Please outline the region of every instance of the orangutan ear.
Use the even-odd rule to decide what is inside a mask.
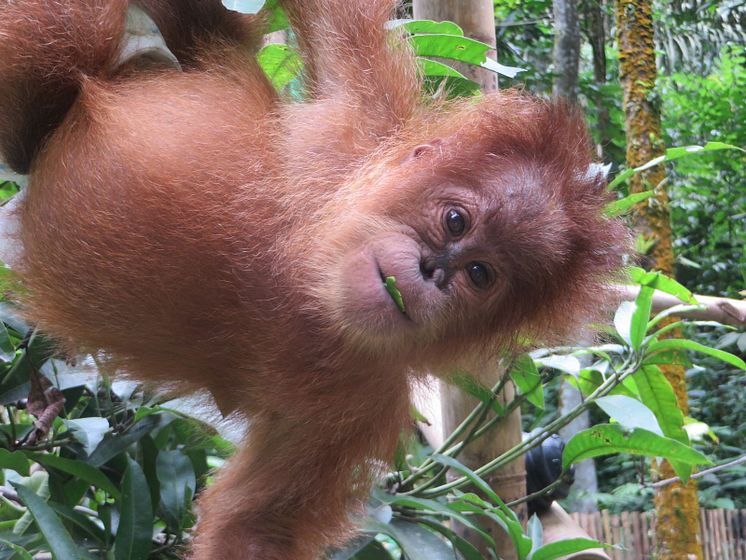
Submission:
[[[414,160],[418,159],[423,156],[432,152],[439,147],[444,142],[439,138],[434,138],[431,142],[424,144],[417,145],[401,162],[404,163]]]

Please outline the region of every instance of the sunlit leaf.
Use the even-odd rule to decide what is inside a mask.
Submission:
[[[544,395],[541,380],[541,376],[532,358],[525,354],[515,360],[510,375],[520,393],[526,396],[529,402],[540,409],[544,409]]]
[[[642,428],[660,435],[664,434],[653,412],[641,402],[629,397],[622,395],[608,395],[604,397],[598,398],[595,402],[607,415],[615,420],[626,429],[631,430],[635,428]]]
[[[685,339],[665,339],[651,343],[648,349],[649,354],[672,349],[679,350],[685,349],[697,352],[711,356],[746,371],[746,362],[739,357],[725,351],[703,345],[693,341]]]
[[[619,453],[629,453],[635,455],[658,457],[663,457],[669,460],[678,461],[691,465],[707,465],[712,464],[708,458],[696,450],[673,439],[660,436],[652,432],[639,428],[627,433],[621,426],[614,424],[602,424],[580,432],[573,436],[567,444],[563,453],[563,468],[567,469],[570,465],[589,458]]]

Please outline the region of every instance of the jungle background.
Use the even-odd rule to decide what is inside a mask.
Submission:
[[[725,146],[746,147],[746,1],[615,2],[611,0],[496,0],[492,3],[497,61],[506,67],[523,69],[513,77],[499,76],[499,88],[517,86],[546,97],[559,94],[580,104],[588,119],[600,161],[611,164],[611,178],[645,161],[629,162],[628,149],[632,142],[626,110],[624,87],[642,86],[649,111],[660,119],[660,127],[647,132],[655,149],[648,160],[673,147],[713,145],[688,157],[667,156],[657,179],[642,176],[644,184],[621,182],[616,191],[633,225],[663,190],[666,231],[636,237],[637,265],[631,282],[669,291],[686,300],[692,293],[742,299],[746,284],[746,156]],[[224,421],[217,432],[208,423],[217,417],[190,418],[195,402],[174,402],[134,383],[109,380],[92,357],[62,356],[38,331],[18,318],[12,303],[12,271],[4,269],[0,337],[0,556],[7,560],[102,558],[113,559],[175,558],[185,550],[196,516],[191,502],[231,453],[238,428]],[[393,474],[371,498],[370,515],[360,523],[365,536],[346,550],[333,552],[334,559],[443,558],[487,559],[499,554],[474,519],[482,517],[506,530],[515,551],[499,553],[504,558],[558,558],[594,543],[576,542],[563,548],[542,548],[541,523],[511,517],[477,473],[455,460],[457,453],[437,454],[422,438],[406,437]],[[685,443],[714,465],[735,463],[724,469],[710,469],[697,480],[690,506],[705,509],[746,510],[746,378],[743,374],[746,338],[742,325],[683,324],[682,339],[712,350],[680,359],[689,407],[653,409],[667,437],[662,415],[676,415],[691,428]],[[655,502],[656,456],[668,456],[652,443],[620,453],[600,454],[590,459],[593,482],[576,470],[577,485],[561,503],[569,511],[643,512],[666,506]],[[574,375],[582,392],[585,379],[556,356],[579,356],[579,349],[534,354],[522,374],[511,377],[519,390],[524,432],[552,428],[563,413],[563,387]],[[619,30],[630,10],[650,8],[655,36],[652,58],[655,83],[624,82]],[[275,2],[268,2],[275,31],[285,34],[280,44],[269,45],[259,58],[276,86],[290,97],[302,97],[298,60]],[[423,25],[409,28],[419,55],[479,66],[486,49],[472,56],[444,56],[459,30]],[[426,67],[427,95],[473,95],[480,86],[434,65]],[[645,353],[618,328],[624,318],[634,322],[634,312],[618,314],[617,331],[609,330],[606,340],[624,347],[618,356],[593,355],[607,370],[624,377],[624,357]],[[610,411],[608,406],[586,407],[587,425],[635,428]],[[501,387],[491,389],[461,386],[498,417],[506,413],[494,401]],[[10,202],[25,180],[4,172],[0,194]],[[444,483],[448,467],[462,475],[479,493]],[[655,235],[669,236],[672,247],[662,267]],[[664,546],[647,557],[681,560],[680,553]],[[696,534],[678,535],[695,549],[693,558],[704,558]],[[670,285],[642,270],[661,270],[679,283]],[[541,382],[541,398],[524,384],[532,374]],[[482,545],[453,527],[460,523],[478,533]],[[399,18],[411,18],[418,2],[401,5]],[[231,2],[244,10],[257,9],[263,2]],[[705,466],[682,451],[675,459]],[[656,194],[638,200],[628,196],[648,190]],[[634,391],[617,395],[647,401]],[[605,377],[610,392],[620,385]],[[651,310],[638,299],[636,309]]]

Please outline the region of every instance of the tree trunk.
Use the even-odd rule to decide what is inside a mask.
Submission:
[[[577,4],[576,0],[553,0],[554,24],[555,33],[553,54],[554,68],[553,94],[557,97],[563,97],[573,104],[577,102],[578,86],[578,77],[580,42],[580,36]]]
[[[594,80],[596,87],[596,91],[593,96],[593,102],[595,106],[597,117],[597,123],[596,128],[598,141],[597,148],[597,154],[600,159],[604,159],[606,150],[610,143],[609,132],[610,117],[608,108],[604,102],[602,87],[606,84],[607,62],[605,51],[606,29],[604,14],[606,0],[586,0],[583,4],[585,34],[591,46],[592,53]]]
[[[464,30],[465,35],[491,45],[496,44],[493,0],[413,0],[413,14],[415,19],[446,20],[455,22]],[[516,410],[492,432],[490,437],[484,437],[470,445],[459,458],[463,463],[473,468],[478,467],[521,442],[521,422],[520,411]],[[526,495],[524,458],[522,457],[487,477],[487,481],[506,502]],[[444,433],[450,433],[477,404],[476,400],[464,394],[457,388],[442,384],[441,391]],[[457,69],[466,76],[478,83],[483,92],[497,90],[497,75],[485,69],[468,65],[458,65]],[[513,560],[517,557],[510,541],[501,528],[495,524],[485,529],[496,537],[498,555],[505,560]],[[493,365],[478,365],[492,370],[478,376],[485,382],[492,383],[505,373]],[[489,557],[482,538],[474,538],[464,529],[461,534],[477,546],[485,557]],[[514,397],[513,387],[509,383],[499,400],[508,404]],[[522,520],[526,518],[526,506],[520,506],[518,513]],[[487,54],[494,57],[495,50]]]
[[[627,136],[627,165],[636,167],[663,153],[660,116],[655,103],[654,89],[657,72],[655,58],[651,0],[617,0],[616,9],[617,30],[620,55],[620,74],[624,95],[624,105]],[[658,490],[655,497],[657,516],[657,557],[661,560],[702,560],[703,554],[699,532],[699,507],[694,480],[685,485],[673,484]],[[657,187],[657,195],[638,206],[633,217],[636,232],[650,243],[651,248],[646,257],[646,267],[672,275],[674,271],[674,258],[667,192],[663,186],[666,171],[661,165],[634,176],[630,184],[630,191],[639,192]],[[680,366],[667,366],[662,368],[674,390],[683,413],[687,414],[688,407],[684,368]],[[657,478],[669,478],[675,475],[671,466],[664,460],[653,474]]]

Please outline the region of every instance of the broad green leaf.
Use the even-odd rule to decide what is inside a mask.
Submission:
[[[635,350],[639,350],[646,333],[651,311],[654,289],[648,286],[642,286],[638,295],[635,301],[635,308],[630,323],[630,345]]]
[[[746,362],[739,357],[725,351],[706,346],[690,340],[684,339],[665,339],[650,344],[648,348],[648,353],[652,354],[662,351],[674,349],[675,350],[689,350],[705,354],[711,356],[746,371]]]
[[[649,198],[653,197],[655,193],[651,189],[651,191],[640,192],[631,194],[623,198],[607,204],[603,211],[606,216],[611,217],[615,217],[620,216],[626,213],[630,210],[637,204]]]
[[[678,402],[673,388],[661,370],[655,366],[644,366],[633,375],[641,400],[645,405],[657,418],[657,422],[665,436],[686,444],[690,443],[683,429],[684,418],[678,406]]]
[[[578,376],[566,376],[566,381],[580,391],[583,396],[587,396],[597,389],[603,381],[603,377],[601,373],[595,370],[588,369],[584,369],[579,372]]]
[[[436,22],[431,20],[415,19],[400,19],[390,21],[386,26],[391,29],[398,28],[403,28],[408,32],[414,34],[438,34],[463,36],[465,32],[456,24],[449,21]]]
[[[390,525],[390,533],[400,545],[408,560],[453,560],[453,551],[450,545],[438,537],[431,531],[416,523],[412,523],[399,519],[395,519]]]
[[[579,360],[575,356],[567,355],[551,355],[547,356],[534,358],[534,361],[544,367],[556,369],[574,376],[577,376],[582,368]]]
[[[653,412],[646,406],[638,400],[622,395],[608,395],[604,397],[598,398],[595,402],[607,415],[615,420],[627,430],[631,430],[635,428],[642,428],[660,435],[664,434]]]
[[[463,36],[443,34],[428,34],[426,35],[414,35],[409,39],[417,56],[423,56],[450,59],[482,67],[513,78],[521,69],[501,65],[487,56],[488,52],[491,48],[488,44]]]
[[[222,0],[223,6],[228,9],[234,11],[247,14],[256,14],[262,9],[265,3],[265,0]]]
[[[515,513],[509,508],[505,504],[492,488],[475,472],[452,457],[438,454],[432,454],[431,459],[456,471],[467,478],[474,486],[485,494],[499,508],[491,512],[502,520],[506,530],[519,554],[519,558],[525,558],[531,549],[531,543],[529,538],[524,535],[520,522]]]
[[[372,544],[378,542],[373,539],[378,532],[377,530],[371,533],[364,533],[351,541],[341,548],[335,549],[329,556],[329,560],[344,560],[359,559],[358,553],[362,551]],[[380,556],[381,560],[387,556]]]
[[[120,519],[114,545],[114,560],[147,560],[151,548],[153,524],[152,508],[149,489],[144,475],[138,463],[127,456],[127,467],[122,483],[122,498],[120,502]]]
[[[385,503],[400,507],[411,508],[419,511],[430,512],[455,520],[477,533],[494,546],[494,541],[490,535],[484,531],[458,509],[459,502],[455,502],[445,505],[435,500],[402,495],[390,495],[378,490],[374,490],[373,495]]]
[[[454,531],[437,520],[419,519],[420,523],[424,524],[445,537],[451,542],[455,550],[459,552],[464,560],[484,560],[484,557],[475,546],[465,539],[460,536]]]
[[[92,485],[103,490],[116,499],[120,498],[120,491],[102,471],[95,467],[89,464],[79,460],[69,459],[46,453],[26,452],[26,455],[32,460],[38,463],[48,469],[54,469],[69,474],[86,481]]]
[[[465,370],[455,370],[448,381],[453,384],[467,394],[477,399],[482,403],[491,402],[491,407],[493,411],[499,415],[503,414],[504,410],[500,403],[495,399],[491,390],[480,383],[475,377]]]
[[[61,519],[70,523],[76,526],[86,534],[86,538],[89,538],[101,545],[106,545],[107,539],[104,530],[88,516],[78,512],[71,507],[61,504],[53,502],[48,502],[48,504]]]
[[[613,320],[616,331],[621,339],[631,346],[631,325],[634,314],[637,308],[636,304],[633,302],[625,301],[620,304],[616,312]]]
[[[437,61],[421,57],[417,57],[417,60],[421,67],[425,76],[446,77],[453,77],[468,80],[464,75],[452,67]]]
[[[647,329],[649,331],[663,319],[672,315],[676,315],[681,313],[685,313],[690,311],[706,309],[706,306],[700,305],[678,304],[661,311],[649,322]]]
[[[157,475],[160,486],[160,492],[161,504],[170,527],[179,531],[196,489],[196,479],[192,464],[188,457],[178,450],[158,452],[156,461]]]
[[[532,544],[532,550],[539,548],[542,544],[543,540],[543,528],[541,522],[536,514],[533,514],[529,519],[527,526],[527,531],[528,535],[531,540]],[[532,556],[530,554],[529,558]]]
[[[4,539],[0,539],[0,558],[7,560],[34,560],[31,554],[27,550],[22,547]]]
[[[269,44],[262,48],[257,55],[257,59],[261,67],[277,91],[281,91],[294,79],[299,75],[302,67],[302,61],[297,51],[284,44]]]
[[[563,469],[567,469],[570,465],[589,458],[619,453],[656,457],[663,457],[671,461],[678,461],[691,465],[708,465],[712,462],[701,453],[675,440],[658,435],[643,429],[638,428],[627,434],[620,425],[602,424],[580,432],[573,436],[567,444],[563,453]]]
[[[556,560],[584,550],[599,548],[606,548],[609,546],[592,539],[580,538],[573,538],[554,542],[542,546],[534,551],[529,560]]]
[[[23,476],[29,476],[29,471],[30,463],[24,454],[19,451],[12,451],[0,448],[0,469],[9,469],[14,471]]]
[[[526,396],[529,402],[540,409],[544,410],[544,396],[540,373],[536,367],[533,359],[525,353],[514,362],[510,375],[520,393]]]
[[[636,283],[656,289],[664,292],[673,295],[684,302],[695,305],[698,303],[694,297],[691,291],[673,279],[657,272],[650,272],[638,267],[628,267],[627,271],[631,279]]]
[[[15,348],[10,337],[10,334],[5,324],[0,321],[0,351],[1,351],[12,356],[12,354],[15,350]]]
[[[33,517],[55,560],[78,560],[91,557],[86,551],[77,547],[71,536],[59,518],[47,503],[33,491],[20,484],[14,484],[19,496]]]
[[[731,149],[745,151],[745,150],[736,146],[720,142],[709,142],[704,146],[695,145],[682,147],[675,147],[667,149],[664,155],[655,158],[638,167],[626,170],[621,173],[608,185],[608,189],[612,190],[621,184],[634,174],[648,169],[665,162],[677,160],[681,158],[713,151]]]
[[[154,414],[145,417],[134,425],[125,433],[114,436],[109,433],[88,458],[86,462],[96,467],[100,467],[119,454],[123,452],[133,444],[152,431],[161,421],[161,414]]]
[[[80,442],[83,446],[88,457],[98,446],[104,438],[105,434],[110,431],[109,423],[105,418],[95,417],[88,417],[69,420],[63,419],[63,423],[68,429],[76,440]]]

